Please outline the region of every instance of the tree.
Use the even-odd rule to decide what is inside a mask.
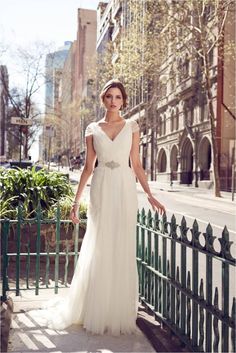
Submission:
[[[7,126],[8,136],[8,140],[10,148],[9,155],[10,158],[15,158],[19,151],[21,144],[25,145],[24,146],[24,150],[23,154],[25,159],[28,155],[28,152],[35,141],[36,141],[37,133],[41,125],[40,120],[36,118],[41,115],[38,109],[36,104],[32,101],[31,103],[29,119],[32,116],[34,119],[34,124],[29,126],[25,126],[13,125],[9,119]],[[25,118],[24,109],[25,103],[26,102],[22,101],[24,94],[21,89],[15,88],[11,88],[8,92],[8,97],[10,97],[10,101],[8,110],[8,114],[9,118],[14,116],[14,117],[18,116]]]
[[[44,80],[44,60],[49,48],[48,46],[41,42],[35,42],[27,47],[18,47],[13,55],[16,57],[15,66],[15,73],[10,74],[10,81],[19,81],[18,85],[14,87],[10,86],[3,80],[2,83],[7,93],[10,107],[9,112],[10,116],[16,116],[26,120],[31,118],[33,121],[33,125],[24,130],[25,139],[24,150],[24,158],[27,158],[28,152],[38,133],[41,123],[40,119],[42,114],[38,106],[39,106],[40,95],[42,94],[42,88],[45,83]],[[14,129],[10,129],[10,133],[13,133]],[[2,62],[4,57],[3,55]]]

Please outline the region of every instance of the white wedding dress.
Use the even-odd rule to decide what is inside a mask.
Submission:
[[[132,142],[132,133],[139,130],[138,123],[127,119],[114,140],[110,139],[98,122],[90,123],[86,130],[86,136],[93,135],[93,142],[99,164],[95,169],[91,179],[90,198],[88,212],[87,229],[83,241],[79,257],[67,298],[60,302],[60,300],[53,306],[48,305],[45,314],[47,326],[54,329],[63,329],[73,324],[81,324],[88,331],[98,334],[109,333],[113,335],[127,334],[137,332],[136,323],[138,304],[138,277],[136,261],[136,221],[138,205],[135,176],[129,165],[129,158]]]

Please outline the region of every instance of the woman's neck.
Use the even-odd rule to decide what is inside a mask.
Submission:
[[[119,122],[123,120],[123,119],[120,115],[119,113],[115,112],[110,112],[108,111],[105,113],[104,120],[105,121],[109,123],[112,122],[110,123],[115,122]]]

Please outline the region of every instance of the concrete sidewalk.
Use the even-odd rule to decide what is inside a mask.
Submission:
[[[236,195],[234,201],[230,198],[232,197],[231,193],[227,192],[221,192],[222,197],[215,197],[213,190],[204,189],[196,188],[192,186],[186,187],[188,186],[176,185],[171,186],[166,183],[162,183],[154,181],[149,181],[149,185],[152,191],[157,194],[162,191],[166,192],[170,192],[177,193],[180,197],[193,202],[197,202],[201,203],[202,202],[210,208],[215,209],[221,208],[221,209],[234,215],[236,214]],[[141,185],[137,182],[137,188],[138,192],[143,192]]]
[[[18,297],[11,295],[14,302],[14,312],[12,322],[12,328],[10,332],[9,349],[10,352],[51,352],[55,353],[64,352],[100,352],[104,353],[111,352],[156,352],[143,333],[139,329],[137,334],[130,335],[112,336],[106,334],[101,336],[87,333],[81,326],[74,325],[65,330],[61,331],[54,330],[43,327],[37,319],[37,315],[35,315],[35,309],[39,309],[43,302],[53,297],[53,290],[48,289],[46,290],[41,290],[39,296],[35,296],[34,291],[21,291],[22,295]],[[60,296],[66,296],[68,289],[62,288],[59,290]]]

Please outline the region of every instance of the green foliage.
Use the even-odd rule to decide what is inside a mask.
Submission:
[[[43,212],[47,211],[63,197],[72,197],[73,194],[71,186],[66,176],[56,171],[50,172],[43,170],[36,171],[34,167],[32,170],[26,169],[2,169],[0,171],[1,206],[1,217],[7,217],[11,218],[14,216],[16,208],[19,202],[23,205],[23,217],[34,217],[37,206],[39,203]]]
[[[1,198],[0,207],[0,218],[16,218],[16,209],[12,209],[11,206],[11,202],[17,198],[15,197],[10,197],[10,198],[3,200]]]
[[[54,218],[56,214],[58,204],[60,208],[60,215],[61,219],[69,219],[71,208],[74,201],[74,197],[70,197],[66,196],[65,197],[61,197],[58,201],[59,202],[55,204],[48,210],[47,214],[47,218]],[[83,202],[81,202],[79,206],[79,218],[82,219],[86,219],[87,217],[87,203]]]

